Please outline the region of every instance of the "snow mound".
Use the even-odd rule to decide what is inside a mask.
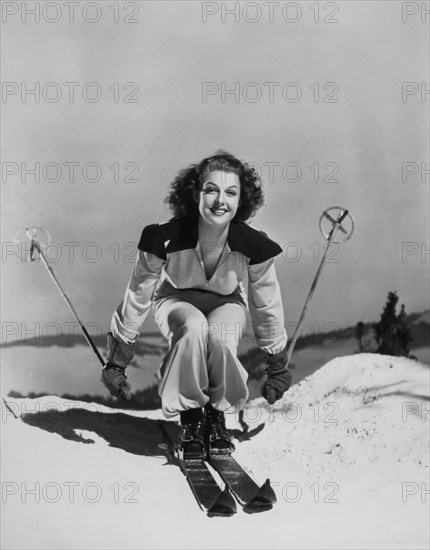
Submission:
[[[267,426],[253,440],[243,444],[238,452],[260,471],[262,463],[266,465],[264,473],[284,479],[289,478],[305,484],[333,481],[347,490],[349,485],[355,486],[354,497],[372,492],[374,497],[388,504],[393,496],[387,488],[390,483],[397,484],[410,479],[427,480],[429,464],[429,367],[407,359],[373,354],[361,354],[334,359],[294,387],[271,410],[261,398],[251,405],[264,411],[260,416]],[[364,483],[357,486],[358,478]]]
[[[135,411],[115,410],[93,403],[79,403],[51,396],[35,399],[6,399],[2,407],[3,548],[408,548],[427,548],[429,543],[428,494],[429,453],[429,367],[407,359],[368,354],[362,354],[334,359],[290,389],[281,401],[270,407],[262,398],[248,404],[244,416],[247,428],[243,428],[235,411],[228,411],[227,424],[236,438],[236,457],[259,483],[270,477],[279,501],[271,512],[250,516],[240,511],[232,518],[208,518],[199,509],[178,467],[168,464],[159,443],[162,438],[159,423],[164,421],[160,411]]]

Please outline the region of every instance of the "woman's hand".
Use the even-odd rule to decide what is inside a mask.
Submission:
[[[102,372],[101,380],[111,395],[120,399],[125,400],[131,399],[131,387],[127,380],[125,372],[126,367],[131,361],[134,355],[135,345],[123,342],[113,336],[112,333],[108,333],[107,344],[107,350],[108,360]]]
[[[122,400],[131,400],[131,387],[127,380],[127,377],[125,373],[125,368],[117,366],[111,363],[107,363],[102,372],[102,376],[101,380],[112,396]]]
[[[273,404],[282,397],[285,392],[290,388],[292,380],[292,374],[285,366],[287,362],[287,346],[280,353],[273,355],[266,355],[267,367],[265,371],[267,375],[267,379],[263,386],[262,393],[263,397],[267,400],[269,404]]]

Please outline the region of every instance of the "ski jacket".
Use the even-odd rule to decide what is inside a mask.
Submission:
[[[284,349],[287,341],[281,293],[274,266],[274,257],[282,252],[281,247],[261,231],[243,222],[234,220],[230,222],[226,243],[212,277],[208,281],[205,271],[198,238],[198,215],[172,219],[166,223],[148,225],[144,228],[138,245],[139,253],[123,301],[113,315],[110,328],[114,336],[127,343],[134,342],[151,306],[153,299],[157,299],[158,292],[163,282],[169,282],[164,287],[176,289],[197,289],[222,295],[237,295],[250,312],[257,345],[269,354],[278,353]],[[248,285],[248,293],[243,286],[247,279]]]

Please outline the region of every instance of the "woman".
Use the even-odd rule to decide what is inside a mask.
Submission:
[[[208,452],[230,453],[234,448],[231,435],[226,431],[224,412],[230,406],[243,407],[248,397],[247,374],[237,357],[237,346],[246,326],[246,310],[250,311],[257,343],[267,354],[267,377],[262,394],[272,405],[291,385],[291,374],[286,368],[286,335],[281,294],[274,267],[274,257],[283,250],[264,233],[244,223],[253,216],[264,200],[261,182],[255,170],[228,153],[221,151],[181,171],[172,184],[166,200],[175,215],[169,222],[145,226],[138,246],[139,255],[123,300],[113,315],[107,349],[108,361],[102,373],[102,380],[112,395],[129,400],[131,389],[124,370],[132,359],[139,330],[151,307],[154,318],[169,343],[169,349],[157,373],[163,413],[167,418],[180,414],[182,430],[179,445],[185,457],[202,457]],[[248,294],[244,291],[243,281],[248,276]]]

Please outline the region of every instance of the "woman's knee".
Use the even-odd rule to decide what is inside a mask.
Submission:
[[[185,338],[189,340],[205,341],[205,335],[206,333],[204,323],[200,320],[194,319],[192,320],[188,320],[174,326],[173,329],[174,337],[178,339]]]
[[[240,333],[235,331],[228,332],[219,330],[221,331],[212,332],[208,331],[206,337],[206,339],[209,351],[213,349],[222,350],[228,349],[235,352],[237,349],[240,339]]]

